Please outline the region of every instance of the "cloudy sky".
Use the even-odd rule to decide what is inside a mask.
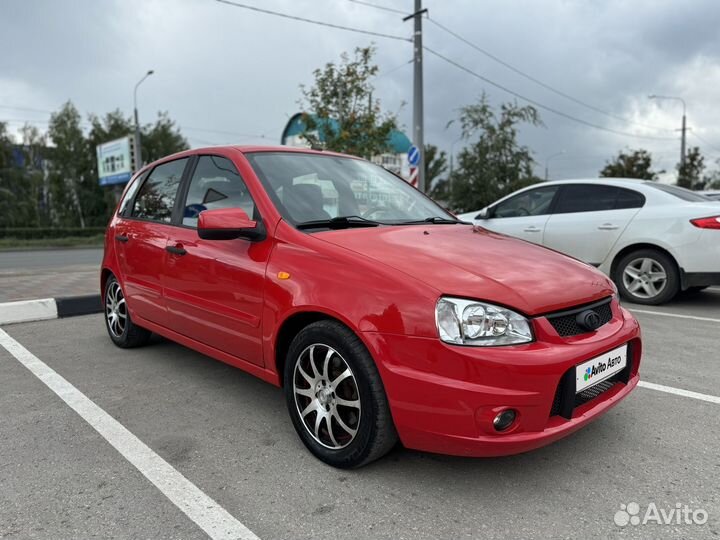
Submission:
[[[46,129],[49,113],[71,99],[84,115],[118,109],[132,113],[132,87],[149,68],[156,71],[140,88],[138,98],[142,121],[151,121],[158,110],[167,110],[193,146],[229,143],[277,143],[286,120],[298,110],[299,85],[312,83],[312,70],[356,47],[375,42],[380,75],[374,83],[383,108],[396,114],[408,133],[412,117],[412,45],[407,42],[357,34],[276,17],[207,0],[4,0],[0,1],[0,118],[16,129],[26,120]],[[698,145],[711,162],[720,157],[720,1],[711,0],[423,0],[431,18],[526,74],[611,116],[603,114],[544,88],[476,51],[427,20],[424,26],[424,44],[478,74],[561,113],[629,136],[596,129],[541,109],[544,127],[522,128],[521,138],[533,151],[542,175],[547,157],[564,151],[550,162],[550,177],[594,176],[610,156],[625,148],[650,149],[660,169],[674,170],[679,154],[680,103],[649,101],[648,93],[683,97],[687,103],[689,145]],[[446,127],[463,105],[473,102],[485,90],[494,105],[516,98],[428,54],[425,58],[426,140],[449,151],[459,136],[457,124]],[[243,0],[247,4],[299,16],[410,38],[412,23],[403,23],[400,14],[343,0]],[[400,11],[411,11],[414,0],[367,0]]]

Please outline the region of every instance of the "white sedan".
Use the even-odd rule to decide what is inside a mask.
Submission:
[[[490,230],[513,236],[560,251],[599,268],[614,280],[622,296],[635,303],[656,305],[669,301],[681,290],[700,290],[711,285],[720,285],[720,202],[713,201],[698,193],[674,186],[650,181],[623,179],[588,179],[545,182],[518,191],[481,210],[460,215],[461,219],[472,222]]]

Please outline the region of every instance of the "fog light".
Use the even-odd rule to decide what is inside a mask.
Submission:
[[[516,411],[512,409],[506,409],[501,412],[494,417],[493,424],[494,428],[498,431],[504,431],[508,429],[514,422],[516,418]]]

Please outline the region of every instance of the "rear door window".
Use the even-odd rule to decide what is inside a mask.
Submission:
[[[138,192],[133,208],[132,217],[164,223],[170,223],[178,190],[184,170],[188,161],[188,157],[161,164],[154,168]]]
[[[553,213],[557,214],[568,213],[603,211],[614,209],[618,195],[618,188],[612,186],[584,184],[573,184],[564,186],[559,195],[558,201]]]

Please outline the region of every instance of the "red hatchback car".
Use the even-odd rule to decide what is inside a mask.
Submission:
[[[618,403],[637,385],[641,350],[640,329],[635,319],[619,305],[614,284],[596,269],[559,253],[463,223],[399,178],[368,161],[333,153],[283,148],[231,146],[192,150],[171,156],[143,168],[129,184],[107,230],[101,280],[108,333],[119,347],[142,346],[153,332],[242,369],[283,388],[294,427],[307,448],[321,460],[338,467],[358,467],[382,456],[400,440],[406,447],[439,453],[472,456],[496,456],[531,450],[570,434]]]

